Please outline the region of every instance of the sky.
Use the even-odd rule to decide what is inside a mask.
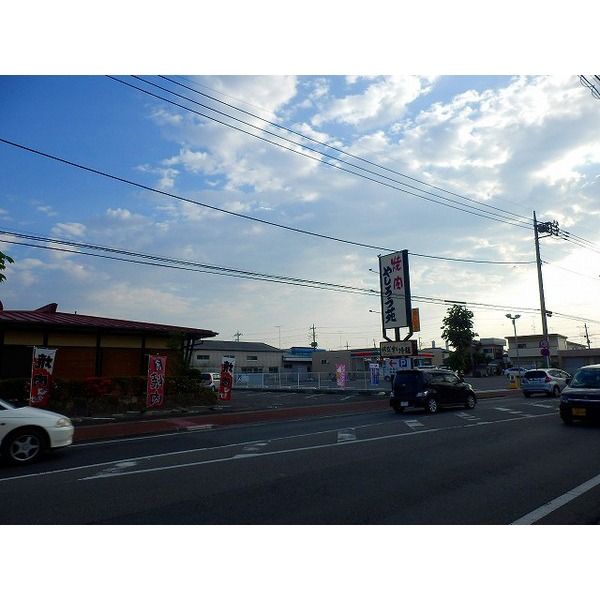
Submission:
[[[14,258],[0,293],[5,309],[29,310],[57,301],[60,311],[210,329],[221,339],[262,342],[285,348],[310,344],[314,332],[320,349],[371,347],[382,340],[377,256],[408,249],[413,307],[420,310],[421,331],[412,335],[424,347],[441,344],[442,320],[452,302],[465,302],[474,315],[474,330],[481,338],[512,336],[514,327],[505,314],[519,314],[518,334],[542,333],[532,218],[534,211],[539,222],[557,221],[560,235],[540,240],[546,308],[556,314],[548,320],[549,331],[585,344],[585,326],[593,346],[600,344],[598,203],[600,148],[600,103],[576,76],[326,75],[168,75],[164,76],[36,75],[0,76],[0,218],[2,251]],[[285,283],[263,280],[263,276],[293,278]]]
[[[449,35],[441,20],[429,26],[438,47],[425,47],[417,31],[389,40],[394,24],[380,24],[381,39],[369,27],[373,16],[364,16],[361,43],[347,44],[350,33],[339,32],[320,46],[287,46],[284,59],[272,49],[310,19],[304,12],[287,32],[274,27],[267,38],[229,20],[227,37],[206,27],[192,40],[193,22],[171,32],[172,12],[154,22],[148,14],[128,13],[117,23],[105,11],[91,14],[98,27],[75,30],[65,21],[51,28],[27,21],[28,37],[9,31],[6,45],[21,46],[17,59],[0,65],[0,250],[12,257],[0,294],[5,309],[30,310],[56,301],[60,311],[210,329],[222,340],[259,341],[278,347],[307,346],[314,338],[322,349],[374,347],[383,341],[377,257],[404,249],[409,251],[412,306],[420,310],[421,331],[412,334],[422,348],[442,345],[442,321],[453,302],[465,303],[474,315],[474,330],[480,338],[512,336],[514,327],[505,314],[518,315],[518,335],[543,333],[532,220],[558,223],[559,234],[539,241],[549,331],[579,342],[600,346],[598,204],[600,148],[600,103],[573,73],[588,65],[558,61],[565,53],[550,41],[558,33],[577,50],[574,14],[553,22],[521,8],[521,21],[499,12],[495,30],[461,23],[468,36]],[[320,15],[357,31],[351,16],[327,10]],[[513,52],[495,47],[510,22]],[[527,26],[527,16],[546,29],[539,40]],[[27,17],[26,9],[13,7],[15,23]],[[226,8],[208,10],[206,17],[222,17]],[[155,45],[158,28],[164,45]],[[111,44],[103,32],[111,26]],[[377,46],[385,50],[372,59]]]

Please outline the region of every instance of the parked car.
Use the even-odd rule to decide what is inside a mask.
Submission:
[[[221,376],[220,373],[202,373],[200,376],[200,386],[209,389],[214,392],[219,390]]]
[[[567,380],[571,378],[570,374],[559,369],[552,369],[533,369],[526,371],[521,379],[521,388],[525,397],[529,397],[535,393],[542,393],[548,396],[558,397],[567,385]]]
[[[572,423],[574,419],[581,420],[600,418],[600,364],[595,364],[582,367],[574,374],[573,378],[569,381],[568,386],[564,388],[560,400],[560,415],[563,421],[568,424]]]
[[[512,375],[517,375],[521,376],[529,369],[527,369],[523,367],[512,367],[505,370],[504,373],[508,378]]]
[[[409,369],[398,371],[395,376],[393,383],[393,390],[390,397],[390,405],[396,413],[402,413],[405,409],[414,407],[423,408],[429,413],[436,413],[441,406],[458,405],[471,409],[475,407],[477,401],[475,392],[470,384],[465,383],[463,379],[451,371],[443,369]]]
[[[57,413],[46,410],[28,406],[19,408],[4,400],[0,400],[0,455],[11,464],[23,465],[37,460],[47,451],[68,446],[73,443],[74,428],[69,418]]]

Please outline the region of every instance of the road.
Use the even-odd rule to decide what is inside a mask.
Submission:
[[[525,398],[514,396],[480,400],[475,410],[449,409],[430,416],[416,410],[398,416],[390,409],[187,432],[132,439],[78,444],[28,468],[0,468],[0,524],[514,524],[591,524],[600,521],[600,492],[596,484],[600,473],[600,428],[594,425],[564,426],[558,416],[558,400],[541,397]]]

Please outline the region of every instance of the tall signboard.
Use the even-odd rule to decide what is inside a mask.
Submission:
[[[383,336],[386,340],[390,340],[386,333],[388,329],[395,329],[395,340],[399,341],[399,327],[409,327],[409,338],[413,330],[410,288],[408,256],[408,250],[405,250],[379,257],[379,264]]]

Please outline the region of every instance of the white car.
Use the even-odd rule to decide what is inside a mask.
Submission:
[[[46,451],[67,446],[73,443],[74,428],[70,419],[62,415],[46,410],[33,407],[24,407],[18,408],[4,400],[0,400],[0,455],[11,464],[23,465],[32,462],[41,457]]]

